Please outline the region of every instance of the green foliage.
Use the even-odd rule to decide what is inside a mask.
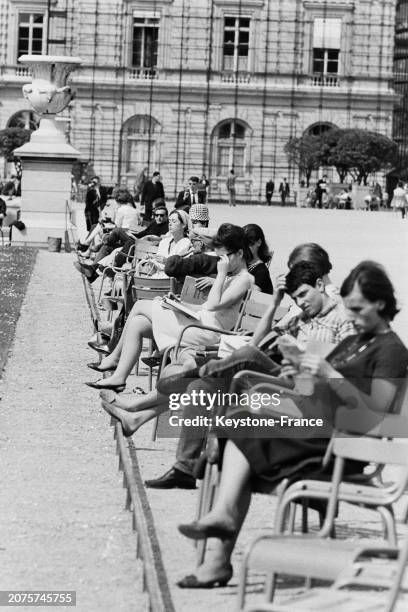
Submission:
[[[366,186],[370,174],[381,170],[388,171],[398,162],[398,148],[395,142],[386,136],[375,132],[355,128],[349,129],[335,128],[319,135],[306,134],[299,138],[291,138],[284,147],[289,162],[297,166],[301,175],[306,177],[307,184],[309,187],[310,178],[313,171],[321,167],[334,166],[339,174],[340,182],[345,182],[348,173],[359,185],[363,182]]]
[[[386,171],[391,169],[398,159],[398,148],[395,142],[386,136],[378,133],[360,129],[346,129],[336,131],[332,143],[328,148],[325,161],[327,165],[334,165],[338,171],[341,180],[343,181],[348,172],[357,183],[366,185],[370,174],[381,170]]]
[[[287,156],[289,164],[293,164],[297,166],[301,175],[305,177],[307,186],[309,186],[311,174],[314,170],[318,170],[321,164],[321,150],[322,140],[321,136],[308,134],[306,134],[299,138],[295,137],[291,138],[285,145],[284,150]]]
[[[13,128],[9,127],[2,130],[0,130],[0,155],[4,156],[7,161],[10,162],[14,160],[13,150],[24,144],[30,140],[31,131],[26,129],[20,128]]]

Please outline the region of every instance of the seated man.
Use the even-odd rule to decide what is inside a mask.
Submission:
[[[286,290],[301,309],[301,313],[290,319],[286,325],[274,328],[277,334],[288,334],[303,342],[314,340],[332,344],[337,344],[346,337],[352,334],[354,330],[348,319],[344,306],[327,295],[320,271],[313,264],[302,261],[294,265],[284,280],[280,278],[270,306],[261,320],[255,333],[253,342],[259,343],[271,330],[274,315]],[[209,362],[200,372],[206,379],[198,378],[198,368],[185,372],[183,376],[160,380],[157,387],[160,404],[157,409],[158,414],[168,408],[168,401],[165,396],[185,390],[188,379],[196,379],[188,385],[186,392],[192,397],[202,390],[211,393],[228,391],[233,375],[242,369],[249,369],[259,372],[276,374],[278,370],[276,363],[254,346],[248,346],[235,351],[232,356],[221,360]],[[168,472],[158,479],[146,481],[146,486],[157,488],[195,488],[195,479],[193,473],[195,464],[200,455],[208,428],[204,427],[183,427],[178,446],[175,465]],[[133,412],[137,406],[137,400],[126,400],[117,395],[113,403],[115,415],[126,427],[127,432],[134,432],[145,421],[142,411]],[[184,408],[184,417],[203,416],[203,407],[192,403]]]
[[[184,209],[188,214],[190,207],[196,204],[205,204],[205,196],[202,191],[199,191],[199,177],[195,176],[190,176],[188,183],[188,187],[184,190],[180,191],[177,197],[175,205],[175,209]]]

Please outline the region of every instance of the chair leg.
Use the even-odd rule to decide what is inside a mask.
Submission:
[[[302,516],[301,525],[301,533],[303,534],[307,534],[308,532],[308,505],[307,498],[306,500],[305,498],[301,500],[301,512]]]
[[[274,573],[267,575],[265,585],[265,595],[266,601],[270,602],[273,600],[275,592],[276,584],[276,575],[277,574]]]
[[[297,507],[296,509],[296,504],[292,503],[289,507],[288,519],[287,524],[287,530],[289,534],[293,534],[295,525],[296,513]]]
[[[203,492],[203,497],[199,506],[200,517],[208,513],[213,507],[218,486],[219,473],[218,472],[218,466],[214,464],[207,464],[203,482],[204,491]],[[207,540],[199,540],[197,546],[197,567],[199,566],[204,562],[206,550]]]
[[[395,523],[395,519],[392,506],[379,506],[378,510],[381,516],[384,527],[384,534],[385,538],[390,546],[395,547],[397,546],[397,540]]]

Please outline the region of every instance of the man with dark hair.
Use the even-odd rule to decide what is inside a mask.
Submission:
[[[271,179],[267,181],[265,190],[266,192],[266,201],[268,206],[271,206],[272,202],[272,199],[274,191],[274,186],[275,188],[274,181]]]
[[[199,190],[199,176],[191,176],[188,181],[188,187],[184,191],[180,191],[177,197],[175,205],[175,209],[183,209],[188,213],[192,205],[205,203],[205,197],[202,191]]]
[[[311,340],[316,340],[327,343],[337,344],[346,337],[354,333],[354,328],[348,318],[343,304],[332,300],[325,292],[324,284],[317,269],[310,263],[302,261],[294,265],[286,277],[278,277],[277,290],[272,297],[271,304],[258,325],[253,337],[252,345],[236,350],[231,356],[224,359],[211,361],[200,370],[202,377],[191,382],[184,391],[192,397],[194,393],[202,389],[210,393],[215,391],[228,392],[234,374],[241,370],[251,370],[263,373],[277,373],[279,367],[257,347],[272,330],[278,335],[289,334],[300,341],[305,343]],[[194,466],[202,450],[207,428],[194,427],[193,431],[183,425],[176,454],[176,462],[172,468],[162,476],[156,479],[146,481],[146,486],[153,488],[195,488]],[[274,316],[286,290],[302,310],[301,314],[294,316],[284,327],[273,326]],[[190,404],[184,408],[183,417],[192,418],[202,415],[202,408]],[[159,393],[168,393],[165,389],[166,378],[158,382]],[[170,384],[167,388],[171,394],[178,389]],[[191,371],[190,379],[199,373]]]
[[[141,195],[141,205],[144,206],[144,223],[147,224],[151,222],[152,218],[152,209],[153,203],[156,199],[161,198],[165,198],[164,190],[159,171],[155,171],[152,176],[152,179],[147,181],[144,183]]]
[[[90,231],[95,224],[98,223],[100,213],[107,201],[108,196],[108,192],[107,188],[101,185],[101,182],[99,176],[93,176],[90,182],[86,193],[85,202],[85,215],[87,231]]]

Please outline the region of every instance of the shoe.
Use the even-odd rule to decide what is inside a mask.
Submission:
[[[84,252],[88,250],[88,245],[84,244],[79,241],[76,244],[76,250],[80,252]]]
[[[85,383],[86,385],[95,389],[100,390],[106,389],[115,391],[118,393],[123,392],[126,386],[127,385],[123,384],[101,385],[100,382],[101,382],[105,379],[100,379],[100,380],[93,382],[94,381],[86,382]]]
[[[111,351],[109,349],[108,345],[104,344],[98,344],[97,342],[89,341],[88,346],[96,351],[104,354],[109,355]]]
[[[144,485],[149,488],[164,489],[171,489],[175,488],[184,489],[196,489],[196,482],[194,477],[181,471],[173,467],[162,476],[156,479],[146,480]]]
[[[100,367],[100,363],[98,362],[92,362],[87,364],[87,367],[98,372],[106,372],[115,370],[116,368],[117,367],[113,366],[106,368],[101,369]]]
[[[232,539],[236,534],[234,530],[226,528],[221,525],[214,524],[212,525],[206,525],[202,524],[197,521],[195,521],[189,524],[180,524],[178,527],[178,531],[187,537],[194,540],[198,540],[210,538],[216,538],[224,540]]]
[[[213,588],[217,586],[220,587],[224,587],[231,580],[233,573],[233,568],[231,564],[229,566],[223,575],[208,581],[201,581],[194,575],[187,575],[181,580],[176,583],[180,588],[189,588],[196,589],[200,588],[207,589]]]
[[[74,267],[85,276],[90,279],[95,273],[95,269],[93,265],[83,263],[75,261],[74,263]]]

